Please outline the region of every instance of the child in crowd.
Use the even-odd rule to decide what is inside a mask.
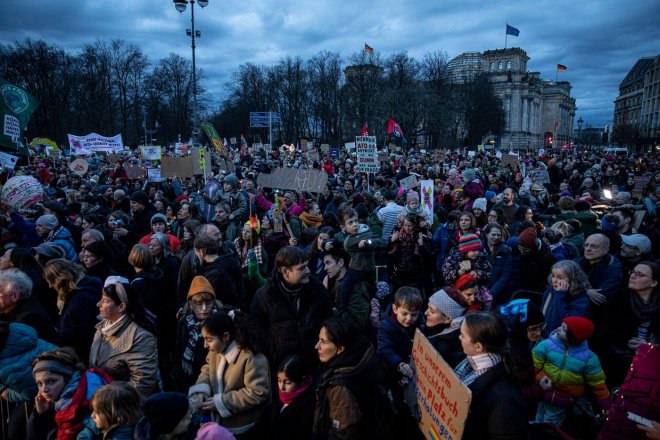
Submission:
[[[375,256],[374,247],[371,241],[372,234],[368,226],[359,223],[357,213],[352,207],[343,207],[336,213],[339,221],[342,232],[335,235],[332,246],[341,248],[348,253],[350,257],[350,261],[347,272],[340,291],[340,307],[345,306],[352,291],[354,285],[359,281],[367,281],[372,283],[370,291],[373,293],[374,289],[373,283],[375,282]]]
[[[588,348],[587,339],[593,334],[594,326],[590,319],[574,316],[562,319],[562,325],[552,333],[549,338],[539,343],[532,352],[537,381],[544,391],[544,400],[539,403],[536,416],[536,422],[541,423],[549,422],[559,426],[563,423],[568,409],[576,400],[586,400],[585,391],[585,384],[589,386],[601,409],[608,410],[610,405],[610,394],[605,384],[605,376],[598,357]]]
[[[472,273],[467,273],[459,277],[454,286],[460,293],[468,305],[467,313],[468,312],[479,310],[487,311],[491,310],[493,298],[488,289],[481,286],[478,280],[474,277]]]
[[[141,405],[143,416],[139,421],[135,429],[134,440],[157,440],[165,438],[172,439],[188,439],[194,437],[196,430],[195,423],[191,423],[192,420],[193,408],[185,394],[176,392],[162,392],[150,396],[142,401]]]
[[[279,400],[274,403],[271,409],[269,431],[271,439],[283,439],[298,440],[309,439],[312,433],[312,429],[316,399],[315,390],[312,379],[312,375],[301,356],[297,354],[287,356],[280,364],[277,373]]]
[[[142,415],[142,411],[140,405],[140,397],[135,388],[126,382],[116,381],[108,384],[102,387],[93,395],[92,404],[92,418],[96,426],[103,435],[103,439],[122,439],[133,438],[134,429]]]
[[[371,324],[377,332],[383,309],[385,308],[390,300],[390,288],[388,282],[381,281],[376,284],[376,293],[371,301],[371,311],[370,316]]]
[[[388,311],[386,319],[380,320],[377,339],[377,350],[378,356],[385,365],[390,380],[395,383],[405,384],[414,377],[410,363],[415,329],[422,325],[422,312],[423,300],[421,292],[417,289],[412,287],[402,287],[395,294],[394,303]]]
[[[452,285],[462,276],[466,274],[471,274],[480,284],[485,285],[489,282],[492,271],[492,265],[488,256],[483,250],[483,245],[478,235],[471,233],[460,235],[457,251],[454,247],[446,259],[442,267],[442,274],[447,284]]]

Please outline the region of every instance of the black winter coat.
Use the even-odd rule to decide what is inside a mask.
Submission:
[[[323,285],[310,276],[309,283],[304,285],[294,294],[285,291],[282,286],[283,282],[280,275],[274,272],[265,285],[256,292],[251,305],[250,313],[266,332],[267,338],[267,353],[272,365],[277,365],[284,354],[295,352],[302,352],[311,361],[318,362],[315,346],[318,339],[322,323],[328,318],[332,316],[332,304],[330,296]]]
[[[515,384],[508,377],[504,365],[500,363],[476,379],[469,387],[472,392],[472,399],[462,439],[467,440],[476,439],[481,440],[490,439],[522,440],[527,438],[527,410],[522,394]]]
[[[312,434],[312,429],[316,399],[314,384],[311,384],[308,389],[298,396],[287,406],[283,409],[283,404],[279,399],[272,405],[270,414],[269,427],[269,438],[273,440],[287,439],[292,440],[309,440]]]
[[[55,326],[47,312],[34,296],[19,300],[16,306],[9,314],[5,315],[0,314],[1,319],[6,319],[10,322],[15,322],[28,325],[35,329],[39,338],[49,342],[53,342],[55,338]]]

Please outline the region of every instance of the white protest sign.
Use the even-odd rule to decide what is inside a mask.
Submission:
[[[429,214],[427,217],[433,218],[434,206],[434,180],[421,180],[421,195],[420,199],[423,209]]]
[[[359,171],[369,173],[377,173],[379,168],[378,155],[376,147],[376,136],[363,136],[361,137],[356,137],[356,141],[355,144],[357,153],[358,169]]]
[[[411,175],[407,177],[400,180],[400,186],[406,191],[414,186],[417,182],[417,178],[415,175]]]
[[[15,140],[20,137],[21,133],[20,123],[18,119],[14,116],[7,114],[5,114],[3,129],[3,135],[10,137]]]
[[[0,152],[0,166],[7,168],[13,169],[15,166],[19,158],[10,154],[4,152]]]
[[[148,182],[161,182],[165,180],[165,178],[161,178],[160,168],[148,168],[147,171]]]
[[[141,151],[142,159],[145,160],[160,160],[161,158],[161,147],[159,146],[143,146],[141,147]]]
[[[345,146],[346,150],[351,150],[355,148],[356,146],[356,144],[352,142],[350,143],[345,143]]]
[[[72,155],[90,154],[90,152],[100,152],[117,153],[123,151],[123,143],[121,133],[112,137],[107,137],[99,135],[95,133],[84,136],[79,136],[68,134],[69,143]]]

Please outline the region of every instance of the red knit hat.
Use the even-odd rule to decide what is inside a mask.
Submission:
[[[592,321],[586,318],[574,316],[569,317],[565,318],[561,321],[566,324],[570,333],[578,344],[588,339],[593,333],[594,329],[594,325]]]
[[[528,249],[534,249],[536,246],[537,233],[535,228],[529,227],[522,231],[518,237],[518,245]]]
[[[464,289],[466,285],[472,281],[476,282],[477,281],[475,277],[470,273],[466,274],[465,274],[458,278],[458,279],[455,283],[454,287],[459,290],[463,290]]]
[[[482,249],[482,244],[480,238],[476,234],[468,233],[469,234],[464,234],[460,236],[459,241],[459,251],[462,253],[466,253],[472,251],[477,251]]]

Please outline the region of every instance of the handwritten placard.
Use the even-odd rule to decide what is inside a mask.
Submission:
[[[186,178],[193,177],[192,157],[188,156],[189,157],[163,157],[161,161],[161,167],[160,176],[165,178],[174,177]]]
[[[501,160],[501,164],[506,167],[506,166],[510,165],[511,166],[513,170],[517,170],[519,165],[518,164],[518,155],[510,154],[506,153],[508,154],[502,154]]]
[[[328,176],[324,171],[305,169],[279,168],[270,174],[260,173],[257,179],[257,183],[262,187],[284,189],[290,189],[298,191],[321,192],[327,181]]]
[[[406,191],[413,187],[417,182],[417,177],[414,175],[412,175],[407,177],[400,180],[400,186]]]
[[[470,391],[460,380],[449,365],[444,360],[420,330],[416,330],[413,346],[412,357],[415,373],[414,389],[416,397],[414,412],[420,417],[419,426],[421,431],[427,439],[460,439],[464,429],[472,396]]]
[[[358,170],[362,172],[373,173],[378,172],[379,166],[376,147],[376,136],[361,136],[356,138],[356,140],[354,144],[357,152]]]

